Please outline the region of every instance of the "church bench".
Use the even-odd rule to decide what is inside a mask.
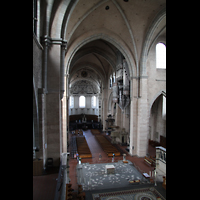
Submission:
[[[86,140],[84,136],[79,136],[81,137],[76,137],[77,146],[77,150],[80,158],[91,158],[92,156],[91,152],[89,148]]]
[[[79,120],[82,120],[85,115],[85,119],[86,118],[88,122],[93,120],[93,122],[98,122],[98,116],[96,115],[84,114],[86,115],[80,114],[76,115],[69,115],[69,122],[77,122],[75,121],[79,122]]]
[[[83,192],[83,190],[82,185],[78,185],[78,196],[77,194],[78,199],[82,200],[85,199],[85,192]]]
[[[128,182],[131,184],[139,184],[140,182],[139,178],[138,180],[132,180]]]
[[[79,132],[79,135],[83,135],[83,131],[79,129],[77,129],[76,128],[75,133],[77,136]]]
[[[150,159],[152,162],[152,166],[155,166],[156,164],[156,158],[151,156],[150,155]]]
[[[85,192],[83,192],[77,195],[78,197],[78,199],[83,200],[85,199]]]
[[[117,148],[113,146],[110,142],[111,141],[109,141],[102,135],[95,135],[95,137],[99,143],[104,152],[107,153],[107,154],[109,157],[114,155],[113,154],[114,152],[115,156],[119,156],[122,154],[116,149]]]
[[[117,156],[120,156],[121,155],[120,152],[114,152],[113,153],[109,153],[106,154],[110,157],[114,156],[113,155],[113,154],[114,153],[116,157]]]
[[[163,182],[162,186],[166,191],[166,178],[167,177],[163,176]]]
[[[78,156],[81,158],[92,158],[92,154],[91,153],[89,154],[84,154],[82,153]]]
[[[72,193],[73,189],[71,188],[71,184],[66,184],[66,195],[65,199],[68,200],[68,199],[72,199]]]
[[[149,158],[145,156],[144,161],[144,163],[148,165],[149,166],[153,167],[154,165],[153,161]]]
[[[91,132],[93,135],[100,134],[100,131],[97,129],[91,129]]]

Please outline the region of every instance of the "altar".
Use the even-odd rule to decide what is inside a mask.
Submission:
[[[105,173],[110,174],[115,174],[115,166],[113,165],[105,165]]]

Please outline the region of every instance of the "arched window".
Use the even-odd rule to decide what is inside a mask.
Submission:
[[[158,43],[156,46],[156,68],[166,69],[166,48],[165,44],[162,43]]]
[[[72,96],[70,96],[70,108],[73,108],[74,106],[74,97]]]
[[[166,98],[163,94],[163,98],[162,101],[163,99],[162,106],[162,117],[165,121],[166,119]]]
[[[92,99],[92,106],[93,108],[96,107],[96,96],[93,96]]]
[[[110,88],[112,88],[112,75],[110,75]]]
[[[85,106],[85,96],[80,96],[79,99],[79,107],[80,107],[84,108]]]

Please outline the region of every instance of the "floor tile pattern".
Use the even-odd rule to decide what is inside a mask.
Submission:
[[[165,200],[165,199],[155,188],[151,187],[149,188],[135,189],[123,191],[114,192],[100,193],[96,193],[91,196],[93,196],[93,200],[156,200],[159,198],[163,200]]]
[[[130,185],[129,180],[140,180],[140,182],[134,184],[140,184],[149,183],[149,181],[143,177],[141,173],[139,173],[137,169],[134,167],[130,161],[129,162],[128,164],[121,162],[123,161],[119,161],[116,163],[110,163],[94,164],[84,163],[80,165],[77,165],[77,182],[82,185],[84,190],[91,190],[104,189],[120,187],[124,187]],[[115,173],[113,174],[108,174],[105,170],[105,165],[107,165],[110,164],[114,165],[115,169]]]
[[[54,199],[54,194],[55,192],[58,174],[58,170],[55,172],[50,172],[52,173],[47,172],[47,175],[39,176],[33,176],[33,200],[40,200],[38,199],[47,200]],[[84,159],[82,159],[82,163],[96,164],[103,163],[108,163],[112,162],[112,158],[107,156],[100,146],[96,140],[94,135],[92,135],[91,130],[86,130],[88,131],[84,131],[83,135],[85,135],[87,142],[92,154],[92,158]],[[76,168],[77,166],[77,160],[72,158],[70,155],[69,164],[70,168],[69,169],[69,177],[71,180],[72,188],[75,190],[73,194],[74,194],[73,199],[77,199],[76,198],[78,187],[77,176],[78,176]],[[148,172],[152,170],[154,169],[144,164],[144,158],[140,158],[136,156],[131,156],[127,153],[126,159],[133,163],[137,170],[141,172]],[[155,156],[156,151],[155,148],[149,145],[148,147],[148,151],[149,155]],[[124,158],[121,156],[118,157],[115,157],[114,162],[115,163],[116,163]],[[118,179],[116,177],[113,181],[111,175],[110,183],[112,186],[112,182],[116,181],[116,183]],[[124,152],[126,147],[127,146],[122,146],[118,145]],[[99,160],[99,153],[101,153],[103,159]],[[73,134],[69,133],[69,142]],[[98,180],[101,184],[100,177],[99,180],[94,179],[96,183]],[[95,190],[90,191],[94,191],[95,193]],[[144,185],[139,185],[142,186]],[[91,197],[92,199],[92,194]]]

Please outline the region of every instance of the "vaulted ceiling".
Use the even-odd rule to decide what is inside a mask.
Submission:
[[[66,74],[69,74],[71,84],[84,79],[84,78],[88,78],[100,87],[106,87],[101,84],[108,82],[110,74],[114,71],[116,66],[117,52],[120,51],[127,61],[131,76],[138,76],[141,70],[139,69],[141,64],[145,63],[145,56],[148,52],[156,38],[166,34],[166,25],[165,8],[166,0],[93,0],[75,0],[71,1],[67,0],[46,0],[49,4],[49,27],[49,35],[53,38],[61,38],[67,41],[67,51],[65,57]],[[81,77],[82,70],[83,71],[87,72],[88,77]]]
[[[77,51],[77,52],[74,56],[71,63],[69,72],[70,76],[70,83],[73,83],[77,81],[82,80],[88,79],[92,82],[93,82],[99,86],[97,87],[104,87],[103,83],[105,84],[111,73],[115,71],[117,55],[116,54],[118,50],[111,44],[103,40],[99,39],[91,42],[85,45]],[[83,77],[82,73],[86,72],[87,76]]]

